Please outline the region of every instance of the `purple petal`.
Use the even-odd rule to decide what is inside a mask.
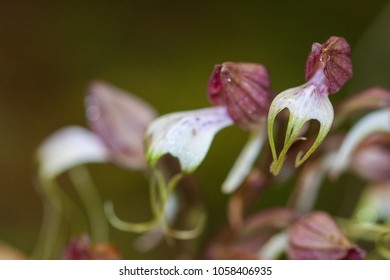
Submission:
[[[102,140],[109,150],[111,159],[121,166],[128,168],[140,169],[145,168],[146,164],[144,152],[143,139],[146,129],[149,124],[156,116],[154,109],[149,105],[137,97],[117,88],[105,83],[96,81],[90,85],[86,99],[86,111],[90,127]]]

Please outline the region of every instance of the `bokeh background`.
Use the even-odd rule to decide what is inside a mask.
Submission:
[[[214,64],[226,61],[251,61],[265,64],[269,70],[274,91],[279,91],[303,83],[305,60],[313,42],[323,42],[331,35],[344,36],[353,48],[354,78],[333,100],[341,99],[354,92],[373,85],[390,86],[390,60],[386,60],[390,47],[389,5],[383,0],[357,1],[352,0],[302,1],[78,1],[15,1],[0,2],[0,239],[30,255],[38,236],[42,215],[42,203],[36,190],[35,175],[36,170],[35,153],[40,143],[55,130],[70,124],[86,126],[83,100],[86,88],[93,79],[101,79],[138,95],[155,106],[160,114],[209,106],[205,92],[206,84]],[[197,172],[206,206],[209,211],[208,234],[226,219],[226,197],[220,191],[220,185],[246,138],[247,134],[236,128],[229,128],[218,135],[204,163]],[[125,219],[140,221],[148,218],[149,212],[147,183],[139,173],[122,170],[112,165],[94,165],[89,167],[102,197],[114,201],[118,214]],[[133,247],[134,234],[123,233],[113,229],[110,234],[126,258],[171,258],[171,252],[163,245],[148,254],[140,254]],[[328,194],[328,198],[319,207],[339,210],[342,200]],[[286,202],[286,191],[280,190],[280,194],[266,204]],[[335,192],[345,189],[328,186]]]

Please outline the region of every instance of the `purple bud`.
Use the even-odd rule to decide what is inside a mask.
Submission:
[[[350,57],[351,50],[347,41],[343,37],[331,36],[324,44],[314,43],[306,63],[306,72],[305,77],[308,82],[315,74],[318,70],[322,70],[327,81],[328,91],[329,94],[336,93],[352,76],[352,63]]]
[[[303,217],[289,227],[288,232],[288,254],[290,259],[297,259],[310,260],[321,259],[325,260],[350,259],[364,259],[365,253],[357,245],[353,244],[346,238],[341,229],[329,215],[323,212],[315,212]]]
[[[390,132],[377,132],[370,135],[363,140],[355,150],[351,162],[353,167],[357,173],[368,180],[377,182],[390,180]]]
[[[268,112],[268,110],[271,100],[270,85],[270,81],[268,73],[265,67],[259,64],[251,63],[243,63],[225,62],[220,65],[215,65],[213,72],[209,80],[207,91],[210,102],[215,105],[225,105],[231,117],[237,125],[246,130],[254,129]]]
[[[111,159],[116,163],[126,168],[142,169],[146,167],[146,163],[143,144],[144,134],[149,123],[155,118],[156,114],[153,108],[137,97],[117,88],[105,83],[96,81],[90,85],[86,99],[86,109],[88,121],[91,128],[101,139],[107,147],[109,151]]]

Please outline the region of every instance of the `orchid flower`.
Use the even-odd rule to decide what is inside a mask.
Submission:
[[[288,254],[290,259],[297,259],[306,260],[310,259],[337,260],[343,259],[350,260],[360,260],[364,258],[365,252],[356,245],[347,239],[340,227],[326,212],[313,212],[302,217],[293,224],[289,226],[288,233]]]
[[[91,130],[76,126],[71,126],[60,129],[45,140],[38,149],[37,157],[39,163],[38,172],[41,187],[46,198],[45,214],[40,242],[38,241],[37,250],[43,252],[43,258],[49,257],[56,241],[61,215],[66,214],[63,209],[63,199],[70,201],[56,184],[55,179],[64,172],[70,171],[69,175],[85,206],[91,225],[91,231],[94,242],[105,242],[108,238],[108,227],[101,204],[99,196],[94,187],[88,172],[79,166],[88,163],[107,163],[112,162],[126,169],[144,170],[146,166],[143,144],[143,135],[147,126],[156,115],[153,108],[140,99],[112,86],[102,82],[94,82],[90,85],[86,98],[86,111]]]
[[[135,96],[127,93],[119,89],[105,83],[96,81],[90,85],[85,101],[86,105],[86,112],[91,130],[76,126],[71,126],[61,129],[53,134],[44,141],[38,150],[38,158],[40,166],[40,173],[46,178],[53,178],[68,170],[81,164],[100,162],[113,162],[124,168],[135,169],[145,169],[146,167],[143,144],[143,135],[147,126],[156,116],[155,110],[149,105]]]
[[[215,107],[189,111],[173,113],[159,117],[149,127],[146,133],[147,147],[147,159],[150,166],[154,168],[161,157],[166,154],[170,154],[178,159],[183,173],[191,173],[195,171],[204,159],[209,149],[215,134],[222,129],[235,123],[243,129],[252,131],[251,136],[246,146],[236,162],[223,185],[223,191],[227,193],[233,192],[242,182],[249,172],[266,138],[265,124],[265,118],[270,102],[269,76],[266,69],[262,65],[251,63],[241,63],[225,62],[220,65],[216,65],[208,83],[208,98]]]
[[[335,93],[339,90],[352,75],[352,64],[350,58],[350,47],[344,38],[332,36],[323,44],[314,43],[306,63],[306,78],[307,82],[301,86],[286,90],[276,96],[270,107],[268,117],[268,133],[273,159],[270,169],[275,176],[280,172],[288,150],[293,143],[297,140],[304,140],[304,137],[299,137],[300,132],[305,123],[312,119],[317,120],[320,124],[320,129],[312,147],[308,150],[304,156],[298,154],[295,163],[296,167],[300,166],[317,148],[325,138],[331,127],[334,113],[328,95]],[[283,148],[278,157],[276,151],[273,133],[273,128],[276,116],[285,108],[289,110],[290,114],[285,137]]]

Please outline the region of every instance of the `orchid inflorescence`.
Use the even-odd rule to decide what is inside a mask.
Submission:
[[[150,250],[164,238],[173,247],[176,239],[191,242],[201,235],[206,226],[206,209],[196,194],[199,187],[192,177],[205,158],[216,134],[222,129],[235,125],[248,132],[249,138],[221,186],[222,192],[230,195],[227,214],[228,222],[195,255],[203,258],[260,259],[360,259],[376,254],[390,259],[390,249],[387,239],[390,235],[390,185],[390,92],[380,88],[371,88],[348,99],[334,110],[329,96],[339,91],[352,76],[351,48],[344,38],[332,36],[324,44],[314,43],[306,61],[305,84],[275,94],[271,87],[269,74],[265,66],[257,63],[241,62],[226,62],[215,65],[207,85],[207,96],[212,106],[195,110],[176,112],[159,116],[153,107],[135,96],[103,82],[95,81],[89,86],[85,100],[87,118],[90,129],[74,126],[64,128],[50,136],[38,150],[40,190],[45,203],[45,217],[35,256],[39,258],[55,258],[53,247],[63,248],[58,237],[63,219],[71,223],[66,210],[72,200],[61,188],[55,178],[67,171],[86,209],[91,238],[83,234],[80,240],[72,239],[63,252],[64,258],[118,258],[122,255],[110,243],[108,223],[120,230],[142,234],[135,244],[140,251]],[[148,178],[152,219],[143,223],[125,222],[117,216],[112,201],[103,203],[86,168],[86,163],[111,163],[121,168],[138,171]],[[353,171],[369,182],[357,204],[351,219],[332,216],[324,211],[315,210],[315,205],[320,189],[328,177],[335,181],[347,170]],[[267,209],[253,213],[252,209],[268,190],[297,174],[298,180],[286,206]],[[368,110],[372,110],[346,133],[335,133],[346,119]],[[378,245],[368,253],[358,245],[360,240],[370,241]],[[310,129],[311,119],[320,124],[317,136],[313,136]],[[270,150],[265,144],[268,137]],[[287,130],[281,131],[284,123]]]

